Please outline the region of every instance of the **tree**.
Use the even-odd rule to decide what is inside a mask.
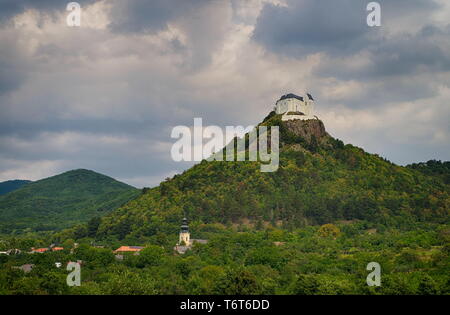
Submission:
[[[68,289],[68,287],[66,283],[66,275],[59,273],[50,271],[43,274],[40,286],[43,289],[49,294],[54,295],[59,295],[67,293]]]
[[[140,250],[140,255],[138,256],[137,263],[137,267],[141,268],[147,266],[157,266],[161,265],[164,259],[164,250],[162,247],[154,245],[149,245],[141,251]]]
[[[428,275],[424,275],[419,283],[418,292],[421,295],[435,295],[439,294],[439,289],[436,283],[433,278],[432,278]]]
[[[315,276],[313,275],[305,275],[301,274],[298,278],[294,284],[291,292],[292,294],[301,295],[313,295],[318,293],[319,284]]]
[[[250,251],[246,259],[246,265],[267,265],[275,269],[280,269],[286,264],[286,260],[281,254],[279,249],[273,246],[260,246]]]
[[[154,279],[152,279],[148,273],[142,273],[138,274],[134,272],[129,271],[125,271],[125,272],[117,274],[112,275],[108,281],[104,285],[104,291],[109,294],[114,295],[128,295],[132,294],[137,295],[147,295],[156,294],[157,292],[155,288]]]
[[[90,237],[95,237],[97,233],[99,227],[101,223],[101,218],[99,217],[94,217],[90,219],[87,225],[88,235]]]
[[[321,237],[331,237],[334,239],[336,239],[340,234],[340,229],[334,225],[332,224],[324,224],[319,228],[318,233]]]
[[[254,274],[247,270],[243,267],[237,267],[236,269],[232,268],[228,270],[224,276],[218,282],[214,290],[214,294],[237,295],[245,295],[260,294],[261,289],[257,279]]]
[[[87,226],[85,225],[78,225],[74,227],[74,235],[75,239],[80,239],[86,237],[88,233]]]

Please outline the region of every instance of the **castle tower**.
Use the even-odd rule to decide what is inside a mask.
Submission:
[[[306,115],[311,117],[312,115],[313,117],[314,109],[314,100],[311,94],[307,92],[304,94],[306,95],[305,97],[306,111]]]
[[[186,218],[183,218],[183,219],[179,236],[179,244],[181,245],[184,243],[185,246],[190,246],[190,236],[189,229]]]

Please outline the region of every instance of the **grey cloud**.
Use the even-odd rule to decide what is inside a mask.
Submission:
[[[385,40],[371,49],[373,56],[374,69],[368,73],[372,75],[401,75],[427,71],[446,71],[450,70],[450,28],[440,29],[433,26],[426,26],[417,34],[412,35],[406,34],[403,36],[397,36],[389,40]]]
[[[369,27],[366,22],[367,14],[366,7],[369,1],[342,0],[334,2],[323,0],[311,0],[295,1],[287,1],[288,7],[266,4],[259,17],[255,28],[254,39],[262,44],[268,49],[278,53],[296,57],[300,57],[312,53],[320,52],[332,55],[342,55],[353,53],[373,44],[376,45],[378,41],[384,38],[383,27],[389,28],[403,17],[411,16],[411,23],[423,23],[424,19],[441,7],[436,2],[428,0],[399,0],[395,1],[385,0],[379,0],[382,10],[382,27]],[[420,12],[421,19],[415,20],[416,16],[412,14]]]
[[[14,33],[7,33],[2,36],[2,43],[0,46],[0,97],[20,87],[21,83],[27,78],[27,69],[30,65],[26,57],[17,45],[17,40]]]
[[[438,76],[447,68],[448,54],[443,41],[449,34],[447,29],[431,25],[418,33],[396,38],[383,38],[376,30],[354,27],[353,23],[365,23],[366,12],[363,6],[346,13],[344,9],[351,4],[345,0],[338,6],[329,1],[303,1],[303,6],[293,4],[288,10],[267,5],[258,21],[253,41],[247,37],[251,24],[234,24],[228,1],[164,1],[112,0],[108,28],[81,28],[74,31],[47,23],[40,29],[12,29],[0,25],[0,106],[0,175],[13,168],[24,173],[30,170],[25,166],[41,167],[40,161],[49,161],[44,173],[49,175],[75,168],[88,168],[134,183],[154,183],[168,174],[188,168],[192,163],[174,163],[170,157],[170,146],[175,140],[170,138],[171,128],[176,125],[192,125],[194,117],[202,117],[205,125],[232,125],[257,123],[270,111],[278,96],[286,89],[304,84],[311,86],[319,111],[334,110],[337,104],[344,104],[347,109],[385,109],[400,102],[435,96],[439,85],[450,85],[449,79]],[[408,156],[401,153],[403,147],[393,145],[388,137],[372,142],[372,133],[361,130],[360,138],[351,134],[346,140],[356,143],[401,162],[408,158],[421,159],[437,145],[423,148],[415,155],[408,149]],[[358,91],[351,91],[340,98],[326,98],[326,89],[334,84],[341,84],[353,79],[367,84]],[[356,61],[361,50],[368,53],[369,62],[359,67],[348,67],[339,59],[347,57]],[[320,58],[319,66],[312,66],[302,57],[313,52],[319,52],[329,56],[328,60]],[[169,22],[187,38],[160,36],[159,31],[166,29]],[[431,120],[438,130],[448,134],[445,117]],[[44,1],[34,8],[53,10],[56,1]],[[397,53],[404,61],[404,65],[396,64],[389,58]],[[265,54],[257,43],[261,43],[277,54]],[[411,2],[423,5],[422,13],[432,10],[422,1]],[[448,149],[442,149],[437,157],[448,157]],[[212,57],[217,51],[218,61],[212,65]],[[31,1],[22,1],[19,10]],[[381,39],[376,45],[371,36]],[[34,49],[28,49],[32,37]],[[292,58],[278,58],[287,55]]]
[[[350,60],[331,59],[318,66],[315,70],[316,74],[322,76],[332,76],[344,79],[373,80],[380,77],[391,76],[412,75],[420,73],[443,72],[450,70],[450,26],[440,28],[432,25],[429,25],[422,28],[418,33],[412,34],[403,34],[397,35],[391,38],[385,38],[371,44],[363,51],[368,53],[351,57],[355,62],[358,58],[367,59],[363,67],[352,67]]]
[[[45,10],[48,13],[55,10],[60,11],[66,10],[66,6],[71,1],[51,0],[0,0],[0,23],[6,22],[11,18],[29,9]],[[95,2],[96,0],[76,0],[81,6]]]
[[[287,1],[288,7],[266,4],[257,21],[254,34],[254,39],[275,52],[294,56],[300,56],[310,53],[324,51],[334,53],[345,53],[361,47],[366,42],[365,38],[368,32],[373,31],[367,27],[366,20],[365,1],[343,0],[338,3],[322,0],[306,0],[304,1]]]
[[[193,163],[176,163],[171,160],[168,151],[155,149],[159,145],[147,139],[138,139],[127,136],[123,138],[124,142],[116,143],[107,143],[112,134],[102,134],[97,132],[92,134],[86,133],[82,134],[72,133],[67,135],[66,143],[62,145],[62,137],[66,137],[65,133],[53,134],[41,134],[29,141],[15,137],[0,138],[0,174],[11,169],[16,165],[32,165],[41,161],[48,161],[55,165],[51,170],[53,174],[73,169],[82,168],[90,169],[118,178],[130,179],[149,176],[163,180],[167,173],[175,170],[180,171]],[[25,174],[23,178],[30,178],[31,174]],[[148,186],[154,183],[143,183],[142,185]]]
[[[117,0],[111,1],[112,9],[110,13],[111,21],[110,27],[113,31],[123,33],[130,33],[153,32],[159,31],[165,29],[170,21],[190,11],[192,11],[210,1],[206,0],[185,0],[181,1],[177,0],[128,0],[130,1]]]
[[[212,54],[222,41],[226,29],[226,25],[231,17],[231,4],[227,1],[195,0],[153,0],[149,1],[137,0],[124,1],[120,0],[113,0],[110,15],[111,22],[109,26],[113,32],[121,34],[152,34],[167,29],[169,23],[172,23],[183,31],[186,36],[186,43],[182,43],[177,39],[172,39],[170,48],[183,55],[185,60],[181,65],[188,71],[196,71],[210,63]]]
[[[367,14],[366,7],[368,1],[345,0],[333,2],[322,0],[305,0],[301,1],[287,1],[287,7],[266,3],[257,21],[253,35],[254,40],[268,50],[279,56],[286,56],[296,59],[303,59],[314,53],[321,53],[320,62],[312,68],[311,74],[317,84],[334,80],[337,84],[348,81],[366,82],[363,88],[341,98],[329,100],[323,96],[324,108],[332,108],[337,101],[351,108],[382,107],[390,103],[411,101],[431,97],[437,93],[436,79],[448,86],[449,81],[441,78],[437,79],[435,75],[450,72],[450,25],[445,26],[434,23],[432,15],[442,8],[436,1],[416,0],[380,1],[382,10],[382,27],[368,27],[366,21]],[[322,96],[319,88],[318,98]]]

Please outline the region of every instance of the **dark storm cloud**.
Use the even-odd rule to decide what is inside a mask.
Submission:
[[[350,81],[365,82],[367,87],[333,100],[341,102],[351,108],[383,107],[388,103],[412,101],[433,96],[437,93],[437,86],[432,79],[432,74],[444,73],[450,70],[450,26],[435,25],[431,16],[442,8],[437,2],[429,0],[416,0],[378,1],[381,6],[381,27],[368,27],[366,20],[368,12],[365,8],[370,1],[358,0],[342,0],[334,2],[322,0],[305,0],[301,1],[287,1],[287,6],[266,4],[257,21],[252,39],[278,55],[301,59],[313,53],[319,53],[324,56],[311,73],[317,78],[331,78],[338,81]],[[445,80],[441,83],[450,84],[449,80]]]
[[[325,50],[334,53],[345,53],[359,48],[366,42],[365,37],[370,30],[366,23],[365,1],[342,0],[338,3],[325,0],[308,0],[304,1],[287,1],[288,7],[269,4],[265,5],[257,21],[253,38],[274,52],[296,56]]]
[[[225,31],[224,26],[231,11],[231,6],[227,0],[132,0],[126,1],[115,0],[110,1],[111,9],[109,13],[110,21],[109,27],[112,32],[119,34],[154,34],[160,31],[166,30],[170,23],[175,23],[177,28],[182,30],[186,40],[183,44],[178,38],[171,39],[170,48],[174,51],[183,54],[186,58],[181,64],[186,70],[195,71],[210,63],[212,54],[222,44],[223,36]]]
[[[382,28],[368,26],[366,20],[368,12],[365,8],[370,1],[360,0],[342,0],[338,1],[318,0],[310,0],[296,1],[290,0],[287,7],[270,4],[265,5],[257,21],[254,33],[254,39],[262,44],[268,49],[278,53],[296,57],[301,57],[308,54],[320,52],[332,55],[345,55],[365,48],[376,43],[383,38]],[[434,1],[426,0],[399,0],[393,1],[387,0],[383,1],[379,0],[382,10],[382,25],[388,25],[400,17],[410,15],[416,12],[420,12],[422,17],[440,8]]]
[[[26,78],[26,69],[30,65],[19,48],[16,44],[17,39],[15,38],[13,34],[8,34],[2,37],[0,47],[0,99],[5,94],[14,90],[17,89]]]
[[[450,26],[440,28],[432,25],[427,25],[415,34],[400,34],[390,38],[381,38],[376,42],[369,45],[365,51],[368,53],[367,58],[370,58],[370,62],[361,67],[349,67],[349,62],[340,62],[340,60],[332,59],[320,65],[315,71],[316,74],[322,76],[338,76],[343,79],[373,80],[386,76],[394,76],[411,75],[420,73],[443,72],[450,70],[450,30]]]
[[[207,3],[212,2],[211,0],[185,0],[181,1],[177,0],[132,0],[128,1],[118,0],[111,0],[112,8],[110,13],[111,19],[110,27],[114,31],[124,33],[156,32],[167,28],[167,23],[174,19]]]
[[[441,45],[446,42],[449,43],[450,33],[450,27],[442,29],[432,26],[425,26],[419,33],[411,35],[407,34],[401,36],[397,36],[389,40],[384,40],[370,49],[373,56],[373,69],[368,73],[371,75],[406,75],[419,72],[430,71],[446,71],[450,70],[450,50],[446,47]]]
[[[68,1],[0,1],[0,19],[6,20],[28,9],[40,9],[42,14],[25,14],[16,23],[0,24],[0,179],[23,178],[37,179],[75,168],[86,168],[95,170],[139,186],[149,186],[191,165],[172,162],[170,154],[172,127],[178,125],[192,126],[194,117],[202,117],[205,125],[232,125],[257,124],[268,112],[283,91],[309,85],[317,99],[317,110],[322,113],[336,112],[327,123],[327,128],[337,128],[336,137],[348,132],[346,140],[362,146],[376,138],[369,150],[396,158],[395,162],[421,159],[444,143],[449,132],[444,109],[446,89],[450,82],[441,74],[449,69],[449,29],[433,24],[426,14],[437,8],[432,1],[410,0],[384,1],[382,24],[399,17],[408,31],[387,36],[383,30],[367,27],[365,5],[370,1],[346,0],[288,1],[289,7],[265,6],[251,35],[262,2],[246,0],[241,18],[235,16],[243,1],[173,0],[107,0],[90,7],[86,5],[95,1],[79,1],[86,14],[79,29],[65,27],[65,7]],[[430,117],[430,123],[415,122],[414,128],[406,128],[416,108],[391,112],[401,102],[433,97],[440,93],[439,106],[428,105],[423,117]],[[420,133],[425,138],[436,132],[436,143],[416,150],[421,154],[401,154],[401,144],[411,148],[424,142],[423,138],[410,140],[405,136],[400,144],[387,141],[400,130],[416,130],[424,125],[432,127]],[[415,16],[424,24],[409,32],[410,16]],[[378,113],[386,113],[390,126],[379,123]],[[364,126],[355,134],[351,128],[361,120]],[[375,127],[367,132],[364,118]],[[345,115],[341,116],[337,106],[345,106]],[[438,152],[441,156],[449,155],[446,148]],[[359,113],[362,119],[351,118]]]
[[[5,22],[12,17],[25,11],[25,10],[32,9],[43,10],[49,13],[54,10],[66,10],[67,4],[72,1],[58,0],[0,0],[0,23]],[[81,6],[95,2],[97,0],[76,0]]]

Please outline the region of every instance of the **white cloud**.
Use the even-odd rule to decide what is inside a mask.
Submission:
[[[0,159],[2,167],[0,171],[0,181],[5,181],[14,179],[33,180],[38,180],[43,178],[49,176],[49,174],[55,174],[61,172],[61,166],[63,163],[62,161],[54,160],[21,161],[16,160]]]

